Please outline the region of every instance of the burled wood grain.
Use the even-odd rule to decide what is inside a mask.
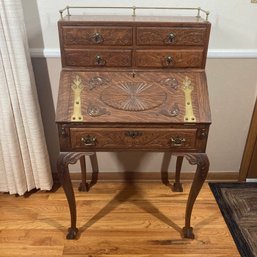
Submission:
[[[199,46],[204,45],[205,41],[206,33],[206,27],[199,28],[185,27],[170,27],[138,27],[137,30],[136,39],[137,45],[150,46],[156,45],[163,46],[171,45],[194,46]],[[169,38],[171,34],[173,38]]]
[[[65,50],[65,58],[64,56],[65,64],[66,66],[79,67],[130,67],[131,65],[132,54],[130,50],[104,50],[93,49],[89,50]]]
[[[180,129],[182,130],[174,129],[149,129],[145,128],[141,129],[137,128],[132,128],[128,129],[122,128],[118,129],[112,128],[99,129],[87,128],[71,128],[70,133],[71,143],[71,147],[74,149],[92,149],[129,149],[131,148],[139,150],[140,149],[158,150],[158,149],[162,150],[167,149],[171,151],[187,151],[185,150],[193,151],[197,151],[196,138],[196,129]],[[95,144],[87,147],[81,139],[88,136],[95,138]],[[171,139],[175,139],[177,138],[184,139],[181,144],[182,145],[177,146],[172,143]],[[136,136],[131,136],[129,135],[134,133]],[[199,148],[198,151],[202,151]]]
[[[169,50],[178,48],[184,55],[191,59],[185,66],[185,60],[180,61],[181,57],[175,61],[180,64],[173,66],[169,66],[170,68],[183,67],[201,68],[204,69],[206,60],[210,29],[210,23],[201,19],[197,19],[194,17],[157,17],[138,16],[132,18],[128,16],[108,16],[95,16],[95,20],[92,16],[85,15],[88,17],[72,16],[68,19],[64,18],[58,22],[62,63],[63,67],[70,67],[71,63],[66,61],[72,57],[70,50],[74,51],[76,50],[97,48],[98,50],[105,49],[122,50],[131,50],[132,54],[131,64],[132,68],[139,67],[163,67],[163,65],[155,66],[143,65],[135,66],[138,61],[136,55],[136,51],[140,49],[144,49],[148,51],[153,49],[164,49]],[[97,67],[93,65],[88,65],[88,59],[84,63],[77,53],[78,60],[78,64],[74,58],[72,66],[79,66],[87,69]],[[129,67],[117,61],[114,65],[107,65],[111,70],[115,67]],[[193,62],[192,57],[192,53],[189,57],[189,50],[195,51],[199,51],[197,58],[197,66],[196,63],[196,55]],[[85,52],[82,53],[85,59]],[[151,62],[153,60],[146,59],[147,60]],[[118,23],[116,19],[120,19]],[[173,35],[171,40],[170,35]]]
[[[79,26],[81,27],[73,26],[62,26],[63,40],[63,44],[66,46],[78,46],[80,47],[93,45],[100,46],[110,46],[114,45],[119,46],[127,46],[132,45],[132,27],[119,27],[115,26],[111,27],[105,26]]]
[[[82,107],[82,113],[84,122],[93,123],[104,123],[108,122],[115,123],[124,123],[128,124],[135,123],[164,123],[168,124],[173,123],[184,123],[185,107],[185,96],[182,87],[186,76],[191,80],[194,88],[192,92],[192,104],[197,123],[210,123],[210,111],[207,93],[207,86],[204,72],[182,71],[172,71],[167,72],[163,71],[153,72],[149,71],[141,72],[135,72],[135,76],[130,72],[121,71],[109,72],[100,72],[62,71],[60,79],[59,95],[56,116],[57,122],[71,122],[71,118],[73,111],[73,103],[74,99],[71,87],[74,78],[78,75],[82,80],[84,87],[81,97]],[[122,110],[108,106],[102,101],[101,96],[110,87],[117,87],[120,91],[120,85],[127,82],[132,83],[144,83],[152,87],[151,95],[155,93],[154,88],[156,88],[156,92],[164,92],[167,96],[164,102],[162,99],[162,104],[150,109],[138,112]],[[101,108],[106,108],[107,113],[104,115],[91,117],[88,113],[89,104]],[[165,115],[165,112],[171,112],[175,102],[180,110],[177,116]],[[164,81],[174,78],[177,82],[177,87],[175,88],[170,84]],[[93,88],[91,81],[96,78],[102,79],[105,83],[95,83]],[[120,95],[113,93],[113,101],[119,101]]]
[[[137,50],[135,54],[135,61],[137,67],[158,68],[201,68],[203,60],[203,51],[198,49],[193,50]]]

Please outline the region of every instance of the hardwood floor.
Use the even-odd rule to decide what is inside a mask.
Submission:
[[[172,193],[168,187],[156,182],[150,182],[129,184],[104,182],[99,182],[88,193],[78,192],[77,185],[74,185],[76,195],[78,212],[78,226],[81,232],[79,240],[69,241],[65,239],[66,231],[69,224],[68,206],[62,188],[58,188],[55,192],[36,192],[24,197],[17,197],[6,194],[0,194],[0,256],[10,257],[23,256],[74,256],[98,257],[102,256],[115,257],[173,257],[177,256],[196,257],[229,257],[240,256],[207,184],[205,184],[196,202],[192,217],[192,223],[196,237],[196,240],[182,239],[180,233],[184,223],[184,214],[187,196],[189,191],[190,183],[184,183],[184,193]]]

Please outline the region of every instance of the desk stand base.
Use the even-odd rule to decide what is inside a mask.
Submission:
[[[191,188],[190,190],[186,208],[185,221],[185,226],[183,229],[183,236],[186,238],[194,239],[193,229],[191,226],[191,217],[193,206],[198,195],[207,176],[209,168],[209,161],[207,155],[204,153],[173,153],[173,155],[177,156],[177,162],[175,182],[173,186],[173,190],[181,192],[183,190],[180,181],[180,173],[183,157],[185,157],[191,165],[197,165],[197,167]],[[75,239],[78,233],[78,230],[76,226],[76,205],[74,193],[70,177],[68,166],[70,164],[75,164],[79,159],[83,161],[84,155],[94,155],[94,153],[80,152],[61,152],[57,161],[57,168],[60,181],[62,185],[69,205],[71,222],[71,226],[68,230],[67,239]],[[85,191],[88,191],[86,186]]]

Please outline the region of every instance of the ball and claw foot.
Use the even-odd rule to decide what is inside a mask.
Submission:
[[[71,240],[75,239],[78,233],[78,229],[76,228],[71,228],[71,226],[68,230],[68,235],[67,233],[66,239]]]
[[[80,187],[79,185],[78,190],[81,192],[88,192],[90,188],[89,184],[88,183],[84,184],[85,183],[80,183]]]
[[[194,239],[195,237],[193,232],[193,228],[191,227],[188,228],[184,227],[183,230],[183,234],[184,238]]]
[[[176,181],[173,185],[172,190],[174,192],[183,192],[183,188],[181,183],[177,182]]]

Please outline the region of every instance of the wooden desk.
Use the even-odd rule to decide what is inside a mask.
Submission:
[[[192,209],[197,196],[206,178],[209,167],[208,157],[205,152],[209,128],[211,122],[205,68],[206,58],[210,28],[210,23],[200,18],[192,17],[102,16],[66,16],[58,22],[60,40],[62,63],[56,120],[58,125],[60,146],[61,152],[57,162],[59,176],[69,203],[71,218],[71,226],[68,231],[67,239],[74,239],[78,231],[76,224],[76,208],[74,194],[69,174],[68,165],[80,160],[83,165],[83,156],[100,151],[141,151],[170,152],[177,157],[176,180],[174,186],[174,191],[182,191],[179,179],[182,162],[184,157],[193,165],[197,166],[195,175],[189,195],[186,209],[185,224],[183,231],[185,237],[194,238],[190,221]]]

